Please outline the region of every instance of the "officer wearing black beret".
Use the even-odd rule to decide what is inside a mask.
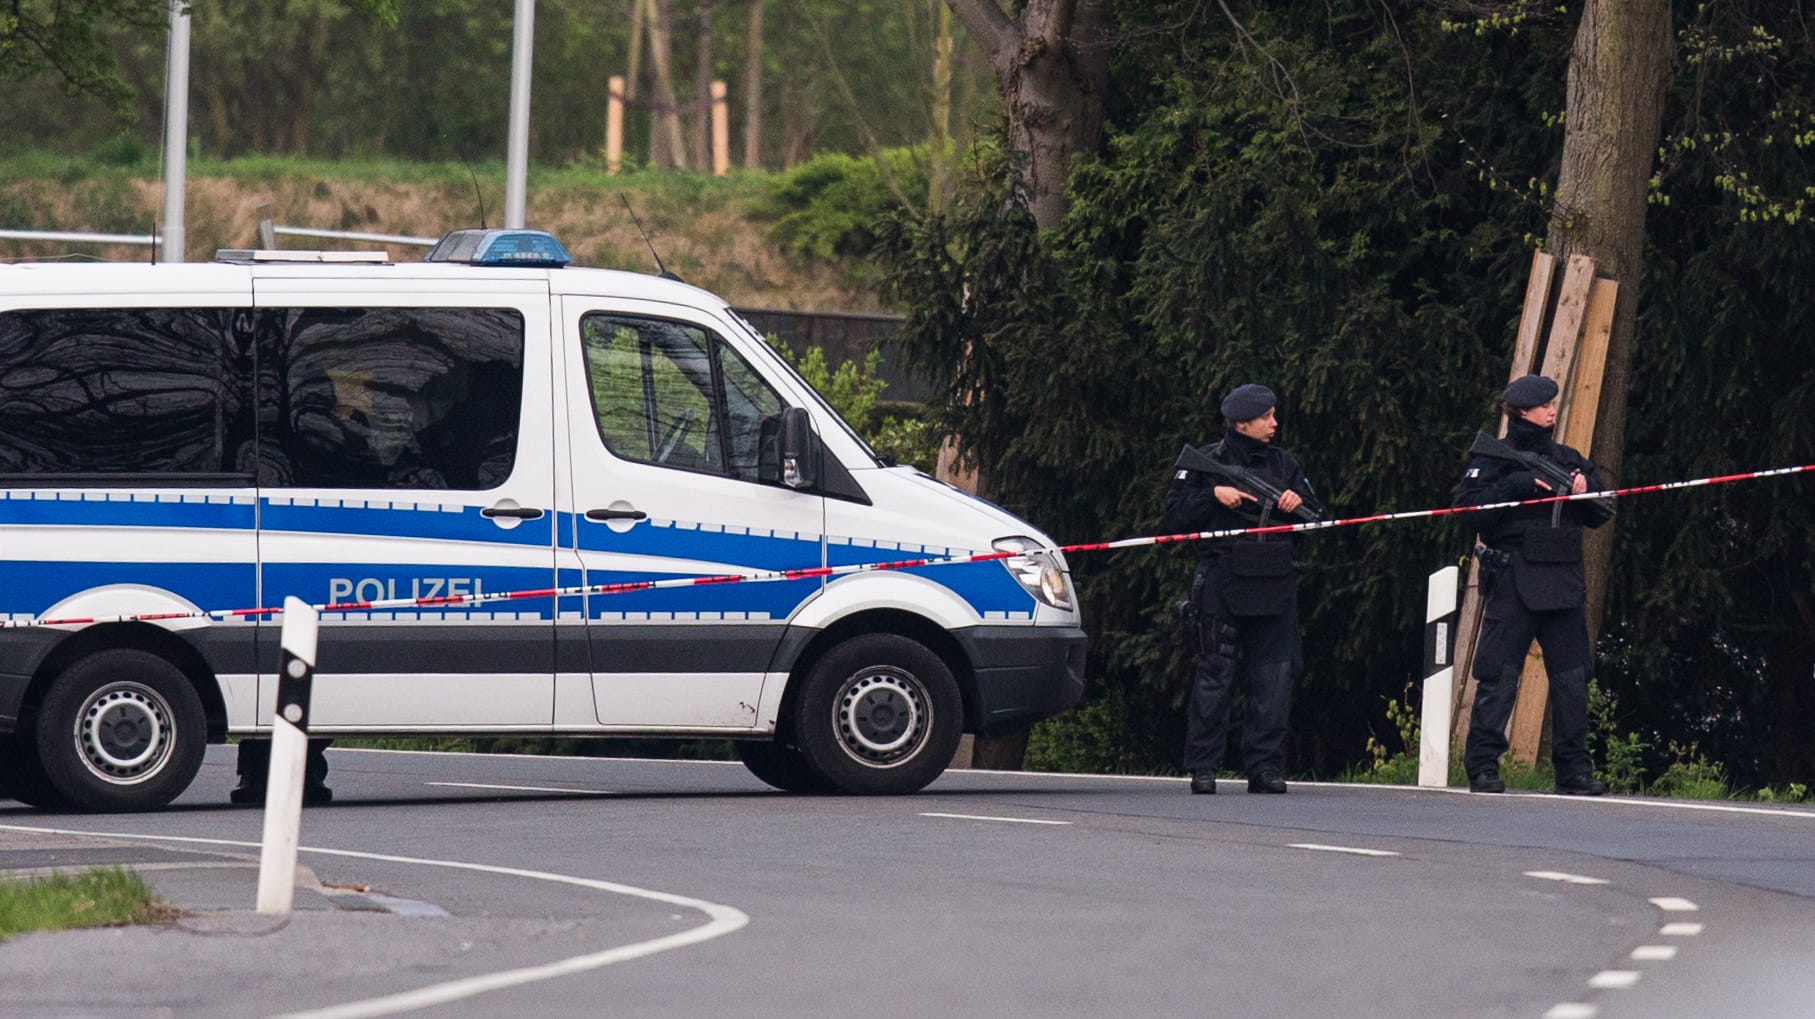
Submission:
[[[1582,561],[1582,528],[1602,526],[1612,514],[1589,499],[1475,512],[1481,540],[1476,549],[1486,604],[1471,671],[1478,684],[1464,758],[1472,792],[1504,792],[1498,764],[1508,745],[1506,730],[1514,709],[1523,663],[1534,636],[1541,646],[1549,682],[1552,729],[1552,757],[1557,793],[1597,796],[1606,790],[1596,778],[1586,745],[1591,658],[1585,613],[1586,582]],[[1570,477],[1569,494],[1601,490],[1602,482],[1594,466],[1576,450],[1553,440],[1559,385],[1547,376],[1529,374],[1512,381],[1502,395],[1508,426],[1506,445],[1559,466]],[[1456,493],[1456,506],[1527,500],[1565,493],[1522,463],[1478,454],[1471,459]]]
[[[1304,668],[1297,615],[1292,536],[1247,536],[1202,541],[1186,614],[1186,630],[1196,653],[1183,763],[1194,794],[1215,794],[1215,776],[1224,755],[1232,696],[1239,670],[1247,692],[1244,763],[1250,793],[1285,793],[1283,743],[1287,728],[1292,684]],[[1213,475],[1185,468],[1177,471],[1164,499],[1165,527],[1172,533],[1240,529],[1276,523],[1273,512],[1290,513],[1306,504],[1321,511],[1312,488],[1296,458],[1271,444],[1278,427],[1275,393],[1263,385],[1247,384],[1231,390],[1219,408],[1228,423],[1224,438],[1208,450],[1210,457],[1242,467],[1283,492],[1277,507]]]

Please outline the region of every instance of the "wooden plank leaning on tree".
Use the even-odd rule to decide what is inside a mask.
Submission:
[[[1590,457],[1618,288],[1617,280],[1595,279],[1587,302],[1584,333],[1577,346],[1574,372],[1564,391],[1566,398],[1560,406],[1555,432],[1558,440]],[[1534,765],[1540,752],[1547,716],[1548,682],[1535,644],[1525,664],[1511,725],[1510,748],[1515,760]]]
[[[1456,685],[1451,700],[1454,712],[1451,729],[1453,749],[1451,760],[1460,760],[1476,687],[1469,672],[1483,608],[1479,588],[1479,565],[1471,554],[1465,574],[1461,605],[1457,613],[1453,679]],[[1515,344],[1509,380],[1529,373],[1536,362],[1542,330],[1551,301],[1556,258],[1540,249],[1533,252],[1530,273]],[[1503,414],[1496,434],[1504,438],[1507,422]]]
[[[1559,381],[1561,392],[1571,394],[1569,381],[1595,275],[1593,260],[1586,255],[1570,255],[1553,303],[1550,284],[1554,269],[1554,257],[1540,252],[1534,254],[1533,271],[1528,287],[1509,381],[1533,371],[1541,351],[1543,357],[1541,373]],[[1457,691],[1454,726],[1451,731],[1455,759],[1460,759],[1465,743],[1477,686],[1472,676],[1472,662],[1480,627],[1483,601],[1479,587],[1478,565],[1472,562],[1457,623],[1458,635],[1455,659]],[[1536,677],[1538,704],[1546,703],[1547,685],[1535,645],[1528,655],[1521,684],[1520,701],[1524,700]],[[1547,319],[1550,326],[1548,338],[1540,348],[1535,341]],[[1553,260],[1541,273],[1537,255]],[[1503,414],[1499,434],[1504,437],[1507,425]],[[1597,364],[1595,374],[1598,397],[1600,368]]]

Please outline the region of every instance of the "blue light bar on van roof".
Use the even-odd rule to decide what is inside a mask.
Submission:
[[[431,262],[446,262],[486,266],[561,267],[571,264],[573,259],[561,243],[548,232],[521,229],[464,229],[448,232],[430,251],[424,260]]]

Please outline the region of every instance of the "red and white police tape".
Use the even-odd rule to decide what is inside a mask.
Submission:
[[[497,602],[597,594],[604,595],[701,585],[799,580],[869,572],[1004,560],[1037,553],[1102,551],[1239,536],[1297,533],[1372,523],[1449,516],[1514,507],[1627,496],[1760,479],[1815,471],[1813,464],[1625,488],[1474,505],[1393,512],[1315,522],[1128,538],[1119,540],[957,556],[737,574],[730,574],[487,593],[345,602],[313,606],[319,612],[336,612],[468,606]],[[106,616],[0,621],[0,629],[124,622],[150,622],[194,618],[224,618],[270,616],[281,611],[273,607]]]

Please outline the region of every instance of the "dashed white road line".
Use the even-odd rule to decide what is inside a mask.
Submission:
[[[999,816],[976,815],[936,812],[921,812],[919,816],[935,818],[972,820],[981,821],[1056,826],[1067,826],[1075,823],[1070,821]]]
[[[1580,885],[1605,885],[1609,882],[1604,879],[1553,871],[1528,871],[1523,873],[1529,877]]]
[[[1629,956],[1636,961],[1666,961],[1675,958],[1678,950],[1675,945],[1643,945],[1635,948]]]
[[[1599,1013],[1596,1006],[1584,1003],[1568,1002],[1554,1006],[1544,1014],[1544,1019],[1593,1019]]]
[[[509,987],[590,970],[708,941],[739,930],[749,922],[749,916],[736,908],[699,899],[611,882],[531,870],[463,862],[304,846],[300,852],[403,864],[464,870],[559,883],[665,903],[706,913],[709,922],[682,932],[544,964],[440,983],[412,991],[285,1015],[278,1019],[361,1019],[426,1008]],[[262,843],[236,840],[0,825],[0,829],[34,833],[258,848]]]
[[[1290,843],[1287,847],[1316,851],[1332,852],[1375,857],[1392,857],[1399,856],[1399,852],[1356,847],[1351,847],[1311,843]]]
[[[1688,912],[1697,911],[1699,907],[1692,901],[1677,897],[1655,897],[1648,900],[1655,906],[1661,910],[1668,912]]]
[[[426,786],[492,790],[530,792],[565,793],[577,795],[604,796],[616,795],[613,791],[597,789],[579,789],[568,787],[558,787],[452,782],[424,782]]]
[[[1591,988],[1602,989],[1627,989],[1636,985],[1641,975],[1640,971],[1630,970],[1606,970],[1598,973],[1589,979],[1588,983]]]
[[[1663,925],[1658,932],[1661,936],[1689,937],[1699,935],[1704,930],[1704,925],[1700,923],[1686,922],[1674,922]]]

